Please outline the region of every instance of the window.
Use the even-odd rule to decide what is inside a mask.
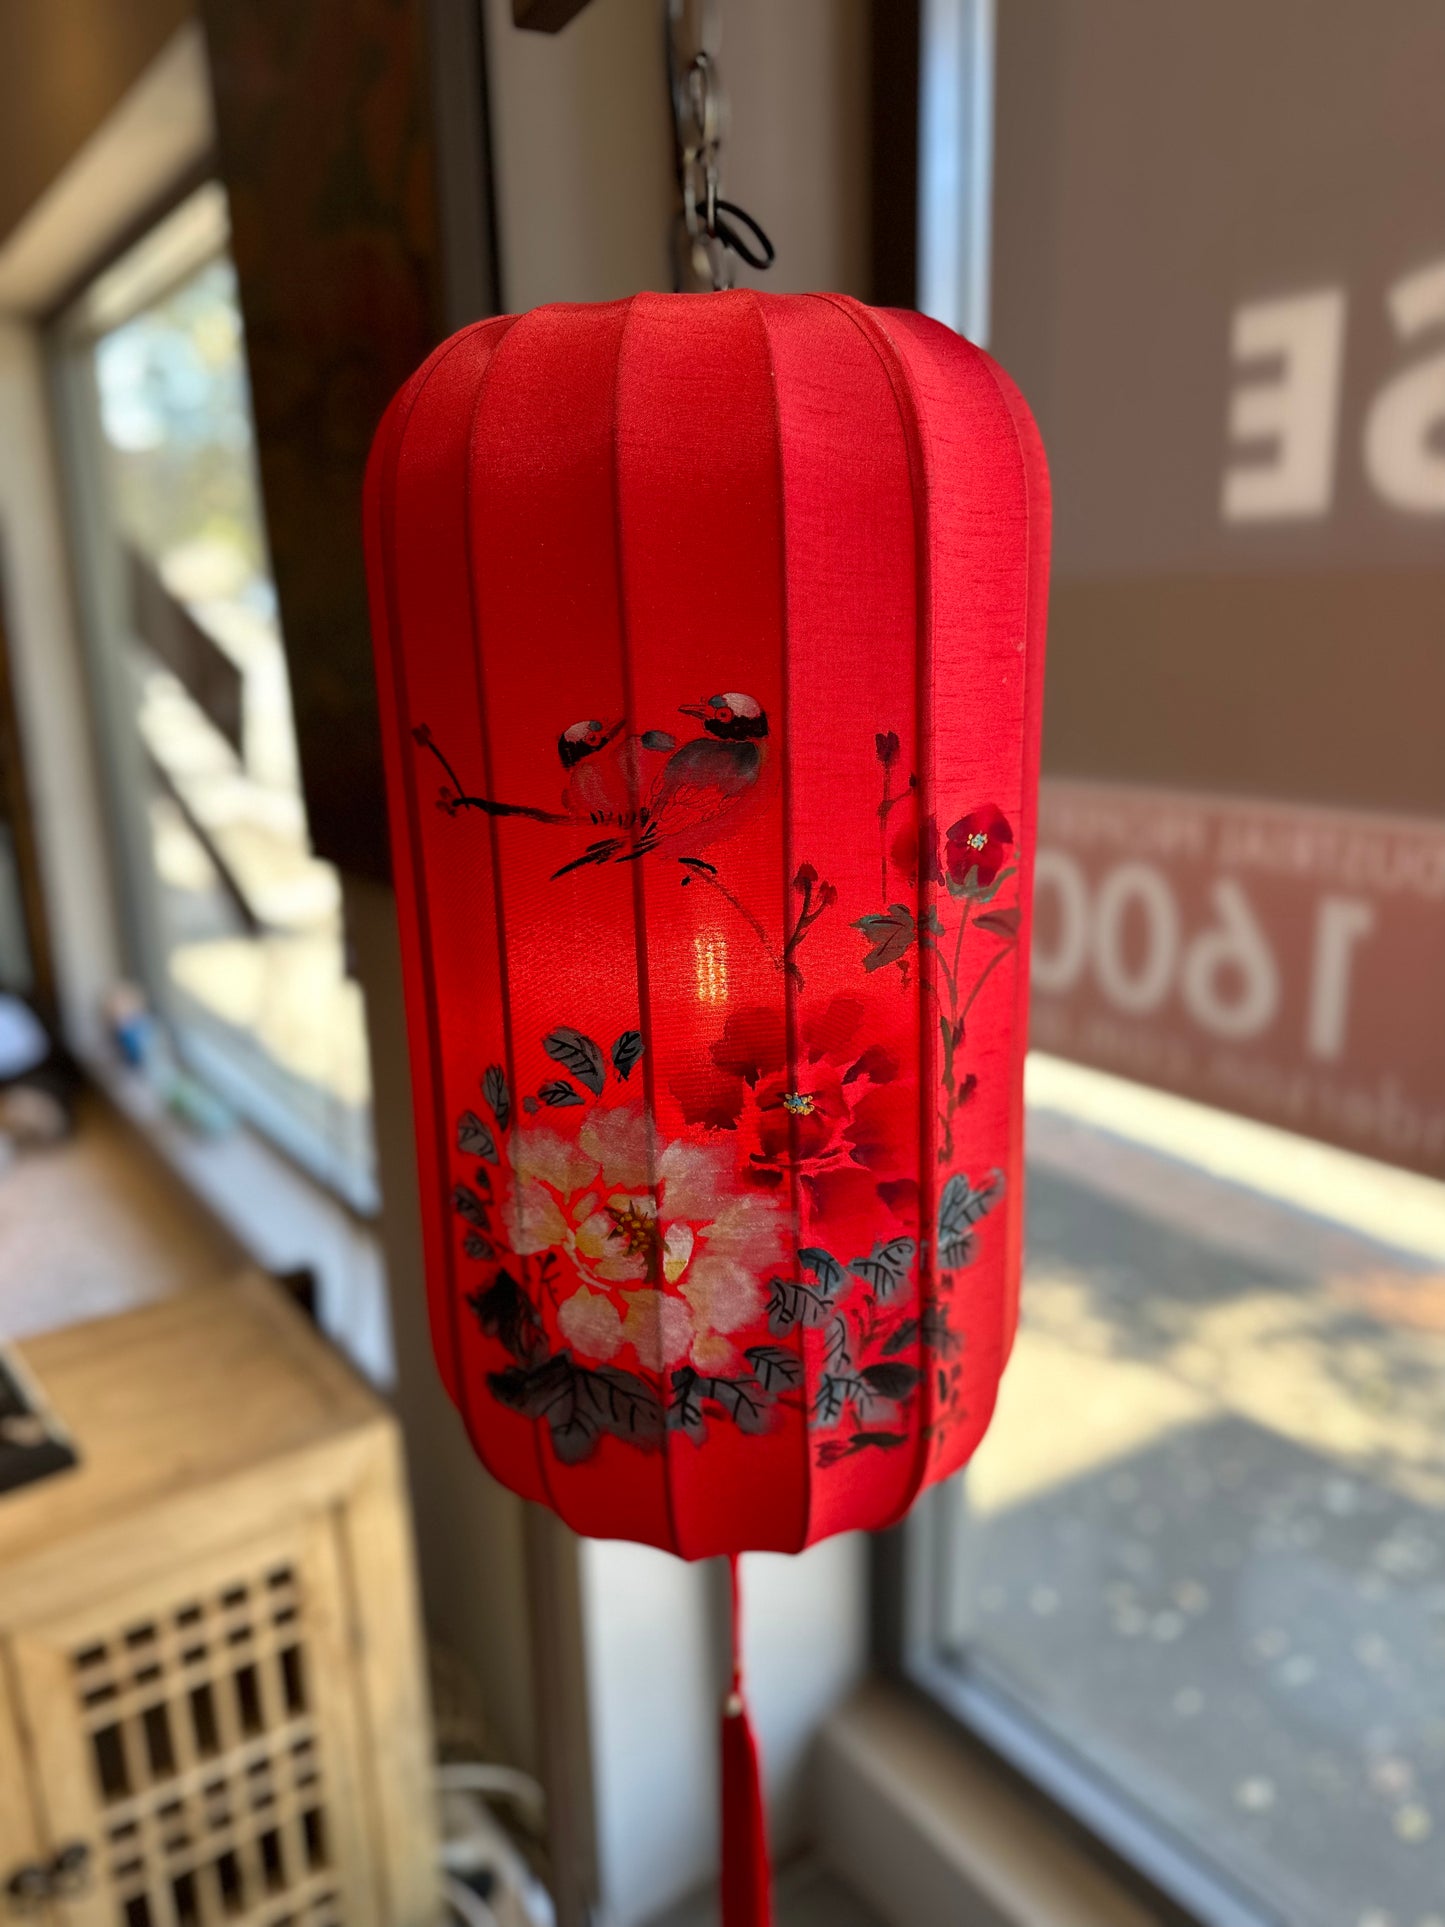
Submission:
[[[993,228],[983,299],[964,302],[1033,403],[1052,460],[1056,527],[1038,872],[1025,1314],[993,1429],[970,1470],[926,1507],[908,1545],[905,1664],[917,1679],[1197,1921],[1306,1927],[1445,1927],[1445,902],[1445,452],[1440,441],[1445,239],[1438,208],[1445,18],[1410,3],[1381,35],[1357,9],[1000,7],[993,55],[991,194],[980,192],[977,64],[989,10],[939,0],[925,9],[923,244],[954,223],[940,284],[960,300],[985,210]],[[956,165],[938,161],[950,98],[959,103]]]
[[[368,1069],[360,989],[345,971],[338,875],[310,850],[285,661],[261,513],[242,331],[222,190],[211,185],[194,194],[89,286],[58,328],[57,351],[102,747],[112,790],[122,910],[135,969],[187,1067],[307,1167],[363,1207],[372,1202]]]

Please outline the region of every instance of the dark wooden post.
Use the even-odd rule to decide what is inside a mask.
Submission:
[[[229,194],[267,524],[287,651],[307,805],[317,852],[347,870],[376,877],[387,875],[388,851],[360,534],[361,486],[370,438],[391,394],[443,333],[442,272],[426,0],[200,0],[213,72],[221,174]]]

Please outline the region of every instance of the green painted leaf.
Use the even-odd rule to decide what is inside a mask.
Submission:
[[[540,1086],[537,1095],[541,1102],[551,1108],[579,1105],[585,1102],[580,1092],[566,1079],[559,1079]]]
[[[974,1250],[973,1228],[998,1202],[1004,1191],[1004,1177],[1001,1171],[995,1169],[981,1185],[974,1187],[966,1174],[957,1173],[948,1180],[940,1197],[938,1212],[938,1262],[943,1270],[958,1269],[970,1263]]]
[[[521,1285],[507,1269],[500,1269],[490,1288],[468,1295],[466,1300],[485,1336],[498,1339],[512,1356],[530,1365],[536,1365],[547,1353],[547,1341],[540,1316]]]
[[[771,1416],[772,1402],[755,1379],[748,1377],[713,1377],[702,1380],[703,1395],[713,1403],[744,1433],[755,1435],[766,1430]]]
[[[844,1270],[840,1263],[825,1250],[818,1247],[808,1247],[799,1249],[797,1256],[800,1267],[812,1275],[821,1289],[830,1296],[836,1295],[845,1283]]]
[[[494,1115],[498,1128],[504,1132],[507,1128],[511,1111],[510,1093],[506,1073],[500,1065],[491,1065],[486,1070],[482,1082],[484,1096]]]
[[[612,1367],[586,1368],[574,1367],[578,1380],[578,1396],[599,1430],[629,1443],[650,1447],[660,1442],[664,1425],[664,1414],[660,1398],[650,1384],[635,1375]]]
[[[459,1184],[454,1187],[452,1194],[452,1205],[457,1214],[480,1229],[487,1230],[489,1222],[488,1216],[481,1200],[469,1185]]]
[[[920,1323],[918,1319],[911,1318],[901,1322],[885,1341],[882,1347],[883,1355],[890,1358],[912,1346],[917,1341],[920,1330]]]
[[[774,1393],[793,1388],[802,1383],[804,1376],[803,1365],[796,1352],[773,1346],[755,1346],[745,1350],[744,1355],[759,1383],[766,1392]]]
[[[460,1149],[466,1155],[481,1158],[492,1164],[498,1163],[497,1145],[491,1129],[473,1112],[469,1110],[462,1113],[457,1126],[457,1142]]]
[[[701,1444],[707,1435],[703,1402],[705,1382],[692,1367],[684,1366],[674,1371],[667,1411],[667,1428],[684,1432],[697,1444]]]
[[[891,1298],[904,1283],[917,1252],[916,1242],[910,1238],[902,1237],[876,1243],[868,1256],[856,1259],[849,1264],[848,1271],[868,1284],[883,1302]]]
[[[627,1081],[633,1068],[643,1055],[644,1041],[640,1031],[633,1029],[622,1032],[612,1046],[611,1056],[613,1064],[622,1080]]]
[[[820,1379],[814,1398],[812,1415],[815,1423],[821,1425],[832,1425],[841,1417],[846,1400],[844,1384],[831,1374],[825,1374]]]
[[[549,1426],[553,1447],[562,1463],[575,1464],[587,1458],[604,1432],[646,1449],[656,1446],[662,1437],[663,1417],[661,1402],[650,1384],[634,1375],[609,1367],[594,1369],[581,1366],[565,1351],[528,1370],[518,1365],[488,1376],[488,1386],[500,1402],[528,1416],[544,1418]]]
[[[595,1095],[601,1095],[604,1085],[604,1059],[600,1046],[590,1037],[568,1026],[558,1026],[543,1039],[543,1047],[547,1054]]]
[[[863,1369],[861,1376],[871,1392],[878,1397],[893,1402],[898,1402],[911,1394],[919,1382],[920,1374],[916,1367],[900,1361],[890,1361],[872,1364]]]
[[[809,1328],[821,1328],[832,1314],[833,1300],[827,1292],[775,1277],[769,1281],[769,1328],[774,1336],[785,1336],[800,1324]]]
[[[867,915],[854,921],[853,926],[863,933],[871,948],[863,959],[865,971],[872,972],[891,964],[901,964],[918,937],[918,927],[911,910],[905,904],[893,904],[886,912]]]
[[[828,1368],[851,1372],[852,1364],[847,1321],[844,1316],[838,1315],[829,1326],[824,1348],[824,1363]]]

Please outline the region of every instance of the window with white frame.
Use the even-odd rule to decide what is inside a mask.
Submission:
[[[1191,1919],[1217,1927],[1441,1927],[1445,1920],[1445,927],[1444,455],[1440,438],[1445,249],[1436,188],[1444,160],[1445,16],[1406,0],[1385,32],[1357,9],[1021,5],[997,11],[934,0],[925,7],[920,285],[954,322],[969,313],[1033,404],[1052,463],[1055,537],[1038,869],[1024,1316],[992,1430],[971,1468],[919,1514],[903,1578],[904,1668]]]
[[[110,792],[120,902],[133,968],[185,1067],[311,1171],[363,1209],[373,1202],[367,1054],[360,989],[346,972],[338,875],[312,852],[300,782],[287,671],[261,511],[242,324],[222,189],[208,184],[181,203],[86,288],[54,330],[56,374],[99,736]]]

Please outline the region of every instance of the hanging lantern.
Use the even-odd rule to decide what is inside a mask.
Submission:
[[[635,1539],[694,1559],[755,1549],[794,1551],[833,1533],[898,1521],[923,1485],[961,1467],[984,1434],[1015,1328],[1020,1257],[1022,1079],[1048,546],[1048,488],[1040,442],[1017,390],[989,358],[935,322],[830,296],[742,292],[547,308],[479,323],[442,346],[396,397],[377,437],[368,481],[367,540],[405,967],[432,1331],[444,1381],[488,1470],[586,1535]]]

